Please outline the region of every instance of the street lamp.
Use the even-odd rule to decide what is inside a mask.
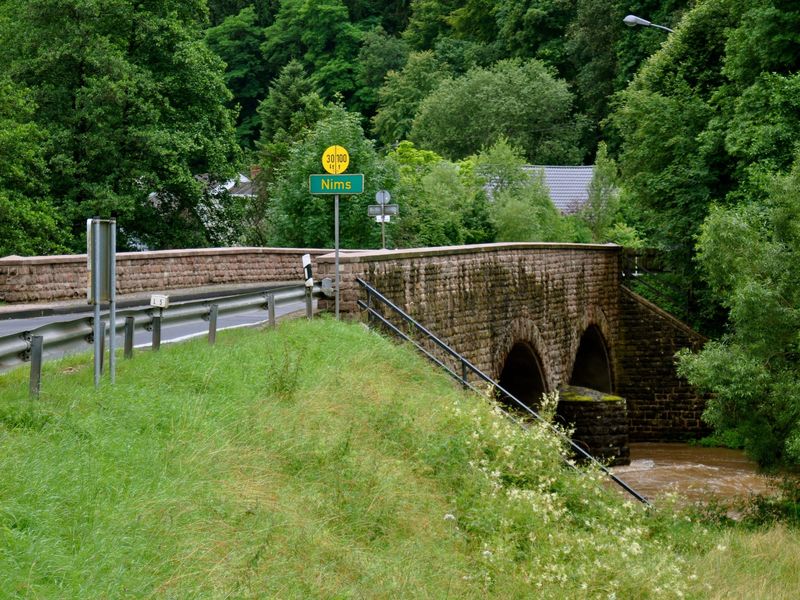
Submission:
[[[622,20],[625,24],[631,27],[638,26],[648,27],[652,27],[657,28],[673,34],[674,30],[664,26],[652,23],[644,19],[634,15],[628,15]]]

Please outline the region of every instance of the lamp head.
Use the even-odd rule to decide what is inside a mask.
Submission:
[[[623,20],[625,24],[631,27],[637,26],[642,26],[647,27],[651,26],[651,22],[634,15],[627,15]]]

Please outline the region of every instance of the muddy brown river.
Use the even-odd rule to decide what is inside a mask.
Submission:
[[[770,493],[770,481],[758,473],[757,466],[740,451],[721,448],[705,448],[683,444],[663,443],[638,443],[630,445],[631,465],[614,467],[612,472],[649,499],[656,499],[665,493],[676,492],[693,502],[709,501],[714,497],[723,500],[745,498],[754,494]]]

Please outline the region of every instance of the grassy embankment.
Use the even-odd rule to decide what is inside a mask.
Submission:
[[[41,399],[28,401],[25,368],[0,378],[0,597],[83,598],[148,597],[271,598],[674,598],[679,597],[794,598],[800,584],[800,546],[796,532],[781,527],[754,533],[706,527],[668,510],[647,511],[604,486],[599,475],[563,468],[557,443],[539,427],[520,431],[485,400],[464,393],[413,353],[357,326],[321,320],[288,322],[275,331],[224,332],[214,348],[200,340],[166,347],[119,363],[117,385],[94,390],[87,356],[46,365]]]

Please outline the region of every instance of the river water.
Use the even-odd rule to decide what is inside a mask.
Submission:
[[[615,467],[611,471],[637,491],[650,499],[656,499],[665,493],[676,492],[691,502],[706,502],[713,499],[728,500],[770,493],[771,489],[769,479],[759,474],[755,463],[749,460],[741,451],[722,448],[708,448],[672,443],[636,443],[630,445],[631,465]]]

